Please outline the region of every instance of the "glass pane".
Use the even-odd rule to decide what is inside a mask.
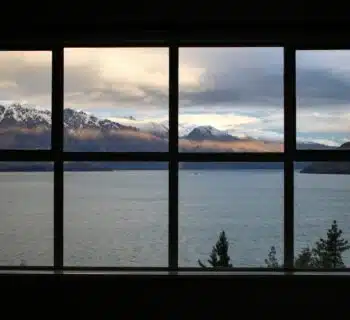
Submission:
[[[64,260],[66,266],[140,267],[167,267],[168,260],[168,163],[138,162],[74,162],[65,165],[64,214],[65,231],[64,236],[65,243]]]
[[[20,265],[35,266],[53,266],[53,165],[52,163],[4,162],[0,162],[0,194],[1,204],[0,227],[0,265],[7,265],[16,266]]]
[[[229,243],[228,255],[230,256],[230,263],[235,267],[267,267],[274,260],[265,261],[269,256],[272,245],[276,252],[274,257],[279,265],[283,259],[283,163],[181,163],[179,173],[179,264],[183,267],[200,267],[198,259],[207,266],[212,266],[208,261],[210,255],[219,238],[220,233],[224,231]]]
[[[49,149],[51,146],[51,87],[52,83],[51,66],[51,52],[39,51],[0,51],[0,58],[0,149]]]
[[[64,118],[65,126],[65,149],[69,151],[104,151],[137,152],[168,152],[168,131],[169,127],[168,88],[169,79],[168,54],[168,48],[70,48],[64,50],[65,72]]]
[[[283,118],[283,48],[180,48],[179,59],[179,141],[180,152],[283,152],[284,125]]]
[[[340,268],[345,266],[350,267],[350,247],[342,241],[350,241],[350,214],[349,210],[350,206],[350,199],[349,195],[350,189],[350,169],[349,162],[317,162],[312,163],[299,163],[299,168],[295,172],[295,244],[296,256],[295,265],[299,268]],[[341,230],[343,234],[336,234]],[[323,244],[321,238],[326,241]],[[327,232],[331,229],[330,233]]]
[[[306,51],[297,51],[296,56],[296,70],[297,120],[297,140],[299,149],[333,149],[341,146],[350,148],[344,144],[350,140],[350,113],[349,109],[350,93],[350,70],[348,66],[350,62],[350,50],[318,50],[316,51],[308,50]]]

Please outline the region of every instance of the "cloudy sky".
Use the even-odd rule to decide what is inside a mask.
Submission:
[[[283,133],[283,48],[181,48],[180,53],[180,122],[190,124],[209,125],[238,134],[246,134],[257,137],[282,139]],[[93,113],[101,117],[117,117],[132,116],[139,120],[166,121],[168,117],[168,50],[164,48],[145,49],[139,48],[120,48],[116,49],[65,49],[65,107],[80,109]],[[297,53],[297,127],[299,140],[309,140],[334,144],[339,144],[349,138],[350,124],[350,112],[348,105],[350,98],[350,51],[305,51]],[[51,75],[51,54],[47,52],[0,52],[0,100],[5,102],[16,101],[27,103],[50,109]]]

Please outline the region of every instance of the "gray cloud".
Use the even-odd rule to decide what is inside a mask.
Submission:
[[[250,106],[283,107],[283,50],[279,48],[239,48],[235,49],[225,48],[214,49],[202,48],[182,48],[180,52],[180,64],[193,68],[198,68],[204,71],[199,81],[201,86],[195,88],[181,84],[181,73],[180,77],[180,94],[181,106],[208,106],[232,107]],[[127,87],[121,81],[117,82],[101,77],[99,65],[87,64],[65,67],[65,101],[73,106],[75,104],[99,107],[107,106],[130,105],[134,107],[152,106],[167,109],[168,105],[168,93],[162,88],[151,85],[133,83]],[[341,66],[337,65],[329,54],[324,62],[321,57],[315,53],[315,60],[311,53],[298,64],[297,73],[297,90],[298,106],[305,108],[312,108],[347,105],[350,100],[350,74],[348,78],[346,71],[342,72]],[[33,63],[28,60],[13,57],[0,60],[0,100],[14,100],[23,99],[35,103],[50,103],[51,85],[51,63]],[[342,55],[342,63],[346,63],[346,57]],[[338,66],[337,72],[334,72],[334,66]]]
[[[245,80],[243,75],[241,83],[234,84],[229,75],[225,77],[227,82],[225,86],[220,86],[218,85],[213,88],[195,91],[188,91],[183,86],[180,90],[180,99],[186,100],[188,105],[218,105],[222,106],[226,105],[230,107],[247,105],[278,106],[283,106],[283,75],[274,74],[265,76],[265,77],[258,74],[254,79]],[[223,78],[219,80],[223,83]]]
[[[217,105],[231,107],[241,107],[246,105],[279,107],[283,105],[283,53],[279,48],[263,49],[240,48],[236,54],[233,49],[224,49],[220,52],[210,49],[202,54],[199,49],[190,49],[195,51],[189,53],[190,60],[194,60],[197,54],[199,65],[207,59],[207,72],[202,78],[202,85],[200,89],[194,92],[180,85],[180,98],[184,100],[183,105]],[[310,53],[297,64],[297,76],[296,83],[298,108],[342,106],[350,102],[350,76],[335,62],[338,56],[332,59],[330,52],[324,60],[318,53]],[[344,63],[346,57],[342,55]],[[334,67],[336,67],[338,72],[335,72]],[[348,59],[350,63],[350,53]]]
[[[28,102],[50,104],[51,102],[51,64],[46,64],[34,65],[18,58],[14,58],[12,59],[4,59],[0,61],[0,94],[1,100],[28,100]]]
[[[303,69],[297,68],[296,90],[298,103],[301,107],[328,107],[334,105],[342,105],[350,103],[350,77],[348,78],[338,75],[327,69]]]

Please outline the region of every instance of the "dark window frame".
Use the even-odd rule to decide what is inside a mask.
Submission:
[[[80,40],[74,39],[62,41],[58,44],[48,41],[43,45],[25,41],[23,45],[11,43],[0,43],[0,49],[4,51],[52,51],[52,115],[51,150],[0,150],[0,161],[47,161],[54,162],[54,263],[52,267],[36,266],[0,266],[0,271],[46,271],[67,272],[71,271],[130,272],[164,272],[168,274],[186,272],[204,272],[201,268],[178,267],[178,162],[284,162],[284,268],[279,269],[259,268],[233,268],[231,271],[208,269],[205,272],[212,272],[236,274],[253,274],[259,272],[272,273],[276,275],[318,272],[332,274],[342,272],[349,272],[350,268],[326,270],[303,270],[294,268],[294,162],[301,161],[347,161],[350,152],[343,150],[296,150],[296,50],[320,50],[349,49],[346,43],[337,43],[332,45],[315,42],[304,45],[280,40],[272,41],[244,39],[239,38],[228,40],[225,35],[223,39],[211,41],[192,35],[184,35],[183,41],[163,34],[153,36],[148,33],[149,41],[127,40],[125,38],[103,41]],[[279,47],[284,49],[284,151],[280,153],[179,153],[178,147],[179,85],[179,50],[184,47]],[[168,217],[169,221],[168,230],[169,235],[168,244],[168,267],[92,267],[64,266],[64,232],[63,228],[64,210],[63,206],[64,176],[64,161],[163,161],[169,163],[169,204]],[[64,76],[64,48],[81,48],[94,47],[98,48],[111,47],[162,47],[169,49],[169,151],[164,153],[154,152],[65,152],[63,144]],[[138,39],[136,33],[133,39]]]

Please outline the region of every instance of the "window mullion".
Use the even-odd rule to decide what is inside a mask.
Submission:
[[[169,49],[169,151],[170,155],[169,168],[169,226],[169,243],[168,247],[169,257],[169,268],[172,270],[178,270],[178,188],[178,114],[179,92],[179,46],[172,44]]]
[[[54,267],[57,271],[63,268],[63,258],[64,254],[63,249],[63,194],[64,190],[63,179],[64,172],[63,163],[63,143],[64,139],[63,134],[63,109],[64,91],[63,80],[64,66],[63,47],[56,47],[52,52],[52,139],[51,137],[52,150],[54,154]]]
[[[284,169],[284,268],[291,271],[294,267],[294,158],[296,150],[296,90],[295,86],[296,78],[296,69],[295,48],[287,45],[284,49],[284,150],[285,154]]]

